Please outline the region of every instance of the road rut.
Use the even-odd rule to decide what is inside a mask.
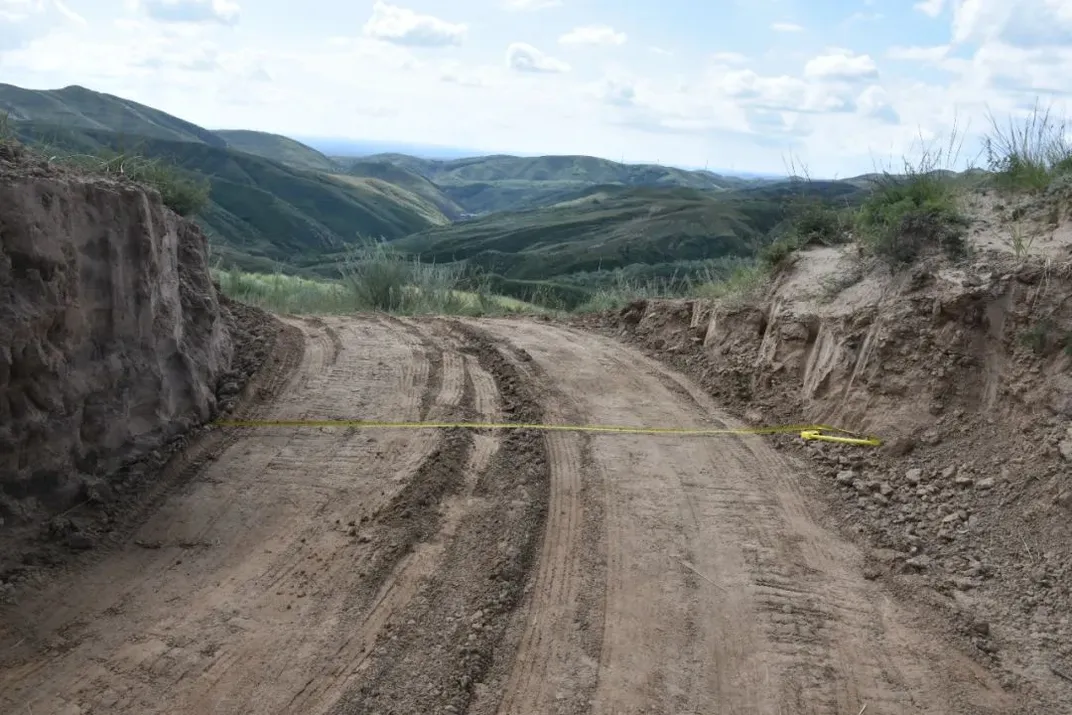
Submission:
[[[176,486],[129,540],[28,591],[0,614],[0,711],[16,713],[593,713],[816,714],[1015,713],[1015,702],[978,663],[923,628],[910,610],[861,576],[861,556],[853,546],[817,526],[799,483],[808,476],[758,437],[708,438],[563,432],[264,427],[237,431],[193,479]],[[288,320],[304,337],[302,361],[260,416],[269,419],[349,419],[543,422],[695,427],[737,425],[687,379],[609,339],[543,322],[519,320],[394,319],[380,315]]]

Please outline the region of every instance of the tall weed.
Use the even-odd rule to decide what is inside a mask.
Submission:
[[[966,250],[967,219],[959,208],[957,190],[952,169],[957,163],[964,139],[955,123],[946,146],[935,149],[928,146],[921,140],[921,157],[915,162],[903,159],[903,173],[895,174],[885,169],[873,180],[871,194],[860,208],[857,218],[858,232],[866,249],[893,264],[911,263],[927,250],[938,249],[953,257],[960,257]]]
[[[1049,108],[1041,109],[1037,101],[1029,114],[1023,121],[1017,122],[1011,116],[1003,126],[992,114],[988,115],[990,133],[984,140],[984,148],[987,158],[988,167],[993,174],[993,181],[1000,189],[1031,192],[1045,190],[1058,175],[1072,173],[1072,144],[1068,140],[1069,124],[1065,118],[1054,117]]]

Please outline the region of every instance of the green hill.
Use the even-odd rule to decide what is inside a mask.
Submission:
[[[224,140],[228,146],[234,149],[300,168],[329,172],[336,172],[336,166],[329,158],[316,150],[297,141],[281,135],[249,130],[215,130],[214,134]]]
[[[623,186],[676,187],[718,191],[751,185],[758,182],[723,176],[704,171],[690,171],[671,167],[643,164],[631,165],[594,157],[573,155],[526,157],[496,155],[448,160],[427,159],[394,153],[385,153],[359,159],[335,157],[336,163],[365,162],[373,161],[391,164],[426,178],[468,214],[481,215],[503,211],[518,211],[550,205],[591,187],[611,184]]]
[[[9,113],[16,133],[25,141],[49,145],[49,151],[94,155],[113,151],[162,159],[209,183],[209,202],[196,218],[211,236],[215,254],[247,270],[266,271],[276,269],[333,274],[347,245],[364,236],[391,241],[402,250],[438,262],[462,262],[514,287],[513,294],[525,297],[533,286],[553,285],[556,291],[573,292],[596,285],[615,269],[652,279],[706,269],[713,260],[751,256],[786,215],[787,198],[800,189],[796,183],[737,179],[706,172],[651,165],[630,165],[588,156],[521,157],[500,155],[440,161],[392,153],[360,158],[330,157],[284,136],[246,130],[211,131],[138,103],[76,87],[41,92],[0,84],[0,109]],[[818,182],[812,187],[827,199],[846,198],[860,187],[844,182]]]
[[[501,213],[444,227],[423,231],[394,242],[396,247],[435,262],[463,261],[507,278],[527,280],[557,279],[641,264],[663,267],[669,276],[680,263],[754,254],[757,244],[784,216],[783,204],[758,198],[747,198],[683,188],[606,186],[590,188],[576,198],[547,207],[521,212]]]
[[[211,236],[216,253],[246,269],[267,270],[334,251],[361,235],[393,239],[448,222],[461,210],[424,178],[411,174],[400,187],[385,181],[332,175],[340,170],[324,155],[289,138],[260,132],[234,131],[214,132],[138,103],[75,86],[57,90],[30,90],[0,84],[0,111],[7,114],[16,136],[30,144],[47,145],[51,153],[90,155],[111,152],[163,159],[211,182],[210,203],[197,218]]]
[[[524,157],[497,155],[449,160],[431,160],[397,154],[382,154],[364,158],[392,163],[424,176],[442,186],[507,181],[544,182],[566,182],[584,185],[617,184],[632,186],[656,186],[663,185],[702,189],[722,189],[738,184],[708,172],[699,172],[648,164],[625,164],[591,156],[567,155]]]
[[[165,160],[193,173],[207,178],[210,184],[210,205],[195,219],[204,226],[218,255],[246,269],[267,270],[336,251],[363,235],[395,239],[449,220],[426,202],[409,201],[403,191],[393,192],[345,183],[330,175],[297,168],[232,149],[191,142],[141,138],[136,141],[109,131],[74,129],[33,122],[16,122],[13,127],[21,139],[30,144],[48,143],[51,151],[63,150],[74,153],[95,153],[105,150],[127,152]]]
[[[75,129],[104,130],[128,137],[146,137],[200,143],[222,148],[227,142],[210,131],[155,109],[116,96],[95,92],[79,86],[71,86],[56,90],[30,90],[0,83],[0,111],[7,113],[13,122],[32,121]]]
[[[465,212],[462,207],[442,191],[440,187],[422,175],[409,169],[402,165],[383,161],[375,161],[359,159],[349,159],[342,163],[341,167],[346,175],[352,179],[370,179],[388,183],[406,190],[432,204],[444,215],[453,220],[460,218]]]

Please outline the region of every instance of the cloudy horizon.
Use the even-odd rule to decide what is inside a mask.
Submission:
[[[429,0],[372,0],[346,4],[330,0],[305,3],[300,13],[281,0],[0,0],[0,81],[39,90],[75,84],[137,101],[207,127],[255,129],[294,136],[451,147],[512,154],[587,154],[610,159],[761,173],[785,173],[791,163],[817,176],[840,177],[900,166],[901,156],[917,157],[923,145],[940,146],[958,126],[965,141],[953,166],[976,160],[989,113],[1003,120],[1027,112],[1038,99],[1060,111],[1072,84],[1072,8],[1058,0],[1026,0],[1015,7],[995,0],[927,0],[908,4],[884,0],[832,0],[817,5],[794,0],[753,3],[731,0],[702,7],[685,0],[666,0],[655,7],[632,0],[459,0],[449,6]]]

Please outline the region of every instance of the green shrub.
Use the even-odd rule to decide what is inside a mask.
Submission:
[[[791,209],[792,230],[798,239],[798,246],[802,248],[811,245],[835,245],[848,242],[848,227],[844,218],[844,212],[819,201],[808,201]]]
[[[52,162],[91,174],[125,178],[158,191],[165,206],[181,216],[190,217],[196,215],[208,205],[210,194],[210,184],[207,178],[185,170],[173,164],[160,159],[151,159],[140,155],[119,153],[107,150],[86,154],[76,154],[66,153],[44,145],[37,147],[38,151],[51,150],[46,152]]]
[[[911,172],[904,176],[885,175],[876,182],[870,197],[861,207],[856,221],[865,246],[876,255],[896,264],[903,264],[913,262],[929,249],[939,249],[951,257],[960,257],[965,252],[968,221],[957,207],[955,191],[948,177],[937,171]]]
[[[531,307],[486,292],[489,283],[466,277],[464,265],[459,263],[443,264],[428,263],[398,251],[383,242],[367,241],[351,249],[341,268],[343,284],[352,297],[352,302],[357,310],[373,310],[404,314],[476,315],[480,314],[513,312]]]
[[[148,185],[160,192],[163,204],[179,215],[187,217],[196,215],[208,204],[210,195],[210,183],[206,178],[193,175],[173,165],[156,160],[144,162],[127,175],[134,181]]]
[[[696,293],[700,297],[722,299],[734,297],[746,297],[756,292],[769,277],[768,267],[760,263],[754,262],[750,264],[742,264],[726,276],[700,286]]]
[[[790,234],[777,239],[759,250],[759,261],[770,270],[778,270],[787,266],[794,253],[804,247],[805,243],[796,234]]]

